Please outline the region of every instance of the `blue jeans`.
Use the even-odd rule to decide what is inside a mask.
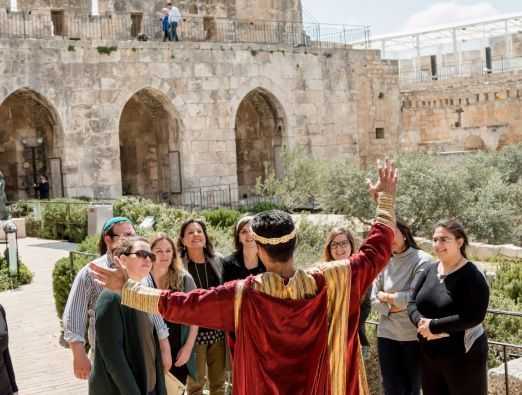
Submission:
[[[177,30],[178,22],[171,22],[170,25],[170,41],[179,41],[178,35],[177,34]]]
[[[421,386],[420,360],[419,345],[418,341],[410,341],[402,342],[380,337],[378,339],[378,353],[383,383],[384,395],[419,395]]]

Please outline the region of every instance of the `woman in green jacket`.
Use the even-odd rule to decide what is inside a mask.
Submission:
[[[121,295],[104,289],[98,300],[96,306],[96,351],[93,369],[89,382],[89,395],[166,395],[165,383],[158,338],[149,315],[121,305]],[[121,241],[119,245],[113,252],[114,262],[126,268],[129,276],[133,280],[140,281],[149,275],[155,256],[151,251],[149,244],[143,237],[131,237]]]

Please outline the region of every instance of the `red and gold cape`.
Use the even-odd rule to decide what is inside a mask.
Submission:
[[[268,272],[243,280],[233,281],[209,290],[197,290],[187,293],[153,290],[129,280],[123,291],[122,303],[152,313],[160,313],[167,321],[218,329],[237,334],[233,361],[233,394],[241,395],[364,395],[368,393],[358,338],[358,329],[361,299],[367,289],[389,260],[391,253],[391,245],[394,235],[389,217],[378,216],[359,252],[346,261],[324,263],[309,271],[297,270],[290,279],[285,279],[275,273]]]

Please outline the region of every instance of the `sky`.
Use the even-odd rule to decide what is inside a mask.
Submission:
[[[409,31],[422,30],[428,27],[444,24],[465,22],[470,19],[485,18],[499,15],[516,13],[522,15],[522,0],[458,0],[448,1],[419,0],[302,0],[304,21],[339,24],[370,25],[371,35],[377,35]]]

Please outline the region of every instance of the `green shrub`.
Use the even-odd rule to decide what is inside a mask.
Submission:
[[[87,236],[87,203],[78,200],[64,199],[55,199],[43,204],[42,217],[43,228],[41,233],[41,237],[49,239],[68,240],[74,242],[80,242]]]
[[[84,256],[82,255],[75,255],[71,266],[70,257],[61,258],[55,263],[52,274],[53,293],[57,315],[61,319],[73,281],[79,270],[97,256],[95,255]]]
[[[25,285],[31,283],[33,276],[33,274],[28,268],[25,264],[20,261],[19,262],[18,276],[10,276],[9,269],[7,261],[4,257],[0,257],[0,291],[4,291],[10,289],[15,289],[22,285]]]
[[[302,208],[310,208],[314,206],[320,195],[324,185],[324,180],[328,167],[328,162],[317,160],[307,153],[304,147],[298,147],[291,149],[285,147],[282,153],[282,160],[284,171],[284,175],[278,178],[272,168],[271,173],[264,179],[257,179],[256,192],[262,196],[274,198],[284,207],[291,209]]]
[[[498,263],[497,269],[493,283],[493,289],[501,292],[506,297],[512,300],[515,304],[522,305],[522,260],[507,260],[507,259]]]
[[[26,230],[26,235],[29,237],[42,237],[42,221],[35,218],[31,215],[28,216],[24,218],[26,218],[26,224],[25,222]]]
[[[200,213],[207,223],[215,227],[226,229],[233,227],[238,220],[242,214],[238,211],[233,209],[225,208],[216,208],[218,209],[205,210]]]
[[[265,201],[261,201],[256,203],[252,205],[246,206],[241,209],[241,211],[255,214],[258,213],[271,210],[281,210],[286,211],[287,209],[285,206],[274,201],[266,200]]]
[[[296,251],[295,253],[294,260],[299,267],[304,268],[308,267],[320,261],[321,259],[322,251],[325,239],[327,234],[330,229],[330,226],[313,224],[303,215],[298,222]]]
[[[93,254],[97,254],[98,252],[98,245],[100,237],[100,235],[90,235],[92,236],[88,236],[78,245],[77,250],[79,252],[89,253]]]

